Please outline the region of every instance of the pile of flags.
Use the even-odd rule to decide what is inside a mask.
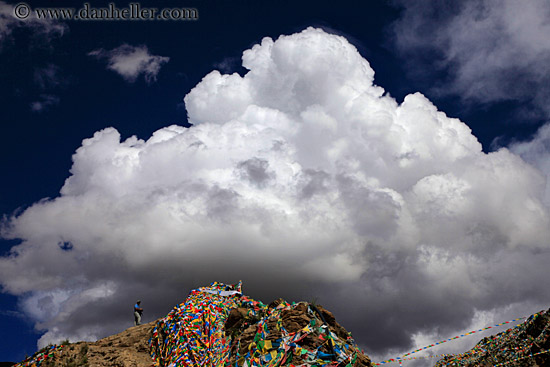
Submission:
[[[44,348],[39,351],[32,356],[26,359],[22,362],[14,365],[13,367],[38,367],[44,365],[52,365],[54,362],[56,357],[62,350],[64,346],[62,345],[51,345]]]
[[[194,367],[205,366],[222,367],[226,366],[261,367],[308,367],[312,366],[323,367],[346,367],[371,366],[370,361],[357,346],[349,333],[339,326],[339,330],[328,324],[317,307],[304,302],[291,304],[282,300],[269,306],[241,294],[241,284],[231,285],[215,282],[208,287],[204,287],[191,291],[185,302],[176,307],[164,318],[159,320],[150,338],[151,355],[157,367]],[[247,322],[241,323],[237,330],[225,331],[225,323],[230,313],[235,307]]]
[[[191,291],[185,302],[177,306],[165,317],[159,320],[153,331],[149,344],[151,349],[151,354],[156,366],[168,367],[185,366],[223,366],[225,361],[228,360],[230,349],[230,340],[225,334],[224,329],[225,321],[231,309],[239,306],[241,302],[249,300],[242,297],[240,283],[236,286],[215,282],[208,287],[204,287]]]
[[[264,318],[255,325],[256,332],[251,343],[244,347],[246,352],[238,356],[236,365],[246,367],[257,366],[265,367],[286,366],[293,367],[304,366],[334,367],[370,366],[370,361],[359,349],[349,333],[345,339],[339,337],[323,319],[320,313],[305,302],[289,304],[283,301],[279,305],[269,310]],[[285,314],[299,314],[302,321],[309,320],[306,325],[295,331],[285,330]],[[307,311],[301,313],[299,309]],[[360,356],[362,360],[357,363]]]

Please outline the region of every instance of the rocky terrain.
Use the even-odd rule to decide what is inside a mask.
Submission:
[[[185,302],[175,307],[165,318],[161,319],[153,331],[151,343],[152,355],[157,365],[161,367],[184,366],[249,366],[268,367],[285,366],[368,367],[372,365],[370,360],[357,346],[350,333],[337,323],[333,315],[321,306],[308,302],[289,303],[282,299],[277,300],[268,305],[250,298],[242,294],[240,284],[230,285],[215,282],[208,287],[203,287],[192,291]]]
[[[292,306],[282,308],[280,316],[267,319],[264,329],[265,333],[264,339],[274,344],[281,339],[281,329],[283,328],[289,333],[296,333],[308,326],[326,326],[327,331],[326,335],[335,335],[337,340],[344,341],[352,339],[350,333],[338,323],[332,313],[319,305],[315,306],[304,302],[300,302]],[[247,309],[232,309],[226,323],[226,330],[232,331],[237,330],[233,341],[230,360],[233,366],[238,361],[241,366],[244,359],[238,360],[238,356],[245,356],[254,343],[259,344],[256,337],[258,322],[248,322]],[[296,347],[308,351],[318,350],[323,356],[336,356],[336,343],[327,343],[322,332],[306,334],[299,342],[295,343]],[[299,365],[304,363],[316,361],[318,356],[311,357],[308,353],[301,354],[294,352],[292,356],[293,364]],[[356,347],[357,357],[352,366],[371,366],[371,360]],[[284,305],[285,301],[281,299],[270,304],[268,308],[272,310],[277,306]],[[326,359],[330,362],[330,357]]]
[[[71,343],[58,346],[47,347],[40,351],[29,359],[15,366],[73,367],[81,366],[98,367],[149,367],[153,366],[153,362],[150,356],[148,341],[151,335],[151,332],[157,321],[133,327],[132,327],[118,334],[107,337],[94,342],[85,342]],[[51,349],[52,353],[48,353]]]
[[[492,366],[497,367],[501,366],[516,367],[543,367],[550,366],[550,310],[546,310],[533,315],[524,322],[515,327],[494,335],[484,338],[472,349],[464,353],[447,357],[437,362],[436,367],[452,366],[461,367],[487,367]]]
[[[184,303],[177,306],[165,317],[151,323],[132,327],[118,334],[93,342],[64,343],[46,347],[31,357],[15,366],[20,367],[74,367],[78,366],[101,367],[123,367],[236,366],[284,366],[367,367],[375,365],[358,347],[349,332],[337,322],[332,313],[320,305],[305,302],[289,303],[281,299],[266,305],[241,294],[240,287],[215,282],[210,286],[193,290]],[[457,367],[537,367],[550,366],[550,309],[533,315],[522,323],[498,334],[483,338],[474,348],[462,354],[448,356],[438,361],[434,367],[452,366]]]
[[[165,317],[154,322],[130,328],[118,334],[93,342],[64,343],[44,348],[31,357],[20,363],[15,367],[40,366],[72,367],[81,366],[99,367],[204,366],[221,366],[238,363],[242,366],[254,364],[260,366],[326,365],[344,367],[364,367],[371,366],[370,360],[357,346],[350,333],[337,323],[332,313],[321,306],[303,302],[291,304],[281,299],[266,305],[241,294],[240,287],[215,282],[210,286],[193,290],[185,302],[177,306]]]

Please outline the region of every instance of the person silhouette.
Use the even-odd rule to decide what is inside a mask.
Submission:
[[[141,319],[143,311],[143,307],[142,309],[140,305],[142,301],[138,300],[134,306],[134,326],[141,325]]]

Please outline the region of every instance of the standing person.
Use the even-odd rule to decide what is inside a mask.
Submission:
[[[134,306],[134,325],[136,326],[141,324],[141,318],[143,311],[143,310],[140,305],[142,301],[138,300]]]

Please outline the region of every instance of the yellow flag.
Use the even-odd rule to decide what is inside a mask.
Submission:
[[[272,349],[272,342],[269,340],[265,340],[265,342],[264,346],[265,350],[269,350]]]

